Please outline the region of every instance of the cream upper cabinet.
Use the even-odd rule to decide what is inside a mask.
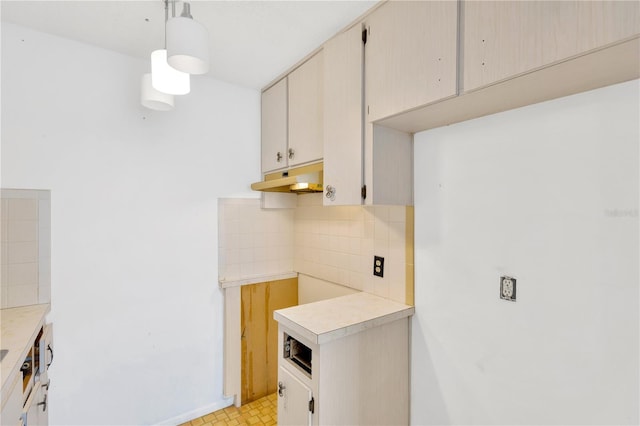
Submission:
[[[283,168],[287,166],[287,128],[288,124],[287,115],[287,79],[286,77],[262,93],[261,112],[261,164],[263,173]]]
[[[325,190],[324,205],[358,205],[362,203],[361,189],[363,176],[363,144],[362,121],[362,104],[363,52],[362,29],[359,24],[328,41],[324,46],[324,102],[324,182]]]
[[[408,205],[412,204],[412,135],[370,124],[363,124],[363,53],[364,45],[361,25],[357,25],[326,42],[324,47],[325,59],[325,76],[324,97],[325,101],[324,124],[324,195],[323,202],[324,206],[375,204]]]
[[[371,122],[449,97],[457,95],[457,49],[458,3],[454,1],[389,1],[367,16],[365,23],[368,33],[365,49],[365,65],[367,121]]]
[[[323,54],[322,50],[316,54],[288,75],[288,85],[289,121],[288,128],[289,132],[287,156],[289,167],[318,160],[323,159]]]
[[[262,172],[265,173],[315,161],[321,160],[323,155],[323,54],[321,50],[281,80],[262,92],[261,125],[261,153]]]
[[[640,33],[640,2],[630,1],[464,1],[463,6],[464,25],[463,30],[464,61],[462,90],[466,92],[540,68],[629,38]]]

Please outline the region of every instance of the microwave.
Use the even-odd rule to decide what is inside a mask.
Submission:
[[[312,377],[312,349],[293,337],[284,332],[283,345],[283,358],[295,366],[309,377]]]

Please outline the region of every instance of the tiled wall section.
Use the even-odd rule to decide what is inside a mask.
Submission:
[[[0,220],[1,259],[0,306],[4,308],[30,305],[38,303],[50,303],[50,191],[2,189]]]
[[[371,293],[403,303],[413,304],[413,206],[350,206],[322,207],[322,194],[306,194],[297,196],[298,203],[296,209],[261,209],[259,199],[219,199],[219,280],[223,282],[294,271],[362,291]],[[383,256],[385,260],[383,278],[373,276],[373,255]]]
[[[374,294],[403,303],[413,303],[413,208],[409,206],[350,206],[322,207],[322,194],[298,195],[298,206],[295,212],[295,246],[294,269],[298,272]],[[385,258],[383,278],[373,276],[373,262],[374,254]]]
[[[275,274],[293,271],[294,209],[279,209],[273,210],[261,209],[261,203],[259,199],[219,199],[218,206],[219,244],[219,281],[230,281],[258,276]]]

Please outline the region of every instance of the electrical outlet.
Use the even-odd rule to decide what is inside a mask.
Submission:
[[[374,256],[374,262],[373,275],[376,276],[383,277],[384,271],[384,257],[378,256]]]
[[[505,300],[512,301],[516,302],[516,279],[512,277],[502,276],[500,279],[500,298]]]

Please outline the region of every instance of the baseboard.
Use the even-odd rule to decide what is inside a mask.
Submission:
[[[174,417],[160,422],[155,425],[158,426],[173,426],[181,424],[203,416],[213,412],[230,406],[233,404],[234,398],[230,396],[229,398],[225,398],[208,405]]]

